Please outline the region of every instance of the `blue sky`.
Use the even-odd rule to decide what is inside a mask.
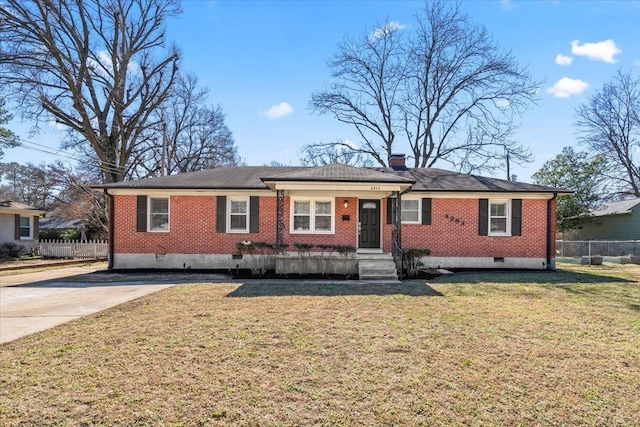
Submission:
[[[408,28],[415,25],[413,14],[425,4],[419,1],[209,1],[185,0],[183,4],[183,14],[168,23],[167,37],[182,49],[181,68],[197,73],[201,84],[211,88],[211,102],[221,104],[227,116],[227,124],[233,132],[240,155],[249,165],[260,165],[275,161],[296,166],[300,148],[307,143],[345,139],[357,141],[355,131],[327,116],[317,116],[307,109],[307,105],[312,93],[323,88],[329,77],[326,62],[344,36],[369,32],[383,20],[397,21]],[[601,2],[591,1],[488,1],[462,1],[461,8],[477,23],[484,25],[502,47],[511,49],[521,65],[527,65],[533,78],[544,81],[538,104],[523,116],[516,138],[535,152],[535,161],[524,167],[512,165],[512,173],[525,182],[547,160],[559,153],[564,146],[577,144],[573,127],[574,109],[584,102],[619,70],[640,75],[640,1]],[[36,162],[68,159],[22,148],[6,149],[3,161]],[[10,127],[22,137],[56,149],[62,136],[50,131],[29,139],[26,133],[28,125],[15,118]]]

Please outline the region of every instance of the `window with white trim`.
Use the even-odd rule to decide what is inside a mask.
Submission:
[[[228,215],[228,222],[227,220],[228,227],[227,232],[243,232],[245,233],[249,231],[249,197],[229,197],[227,209]]]
[[[156,197],[148,197],[148,231],[153,232],[169,232],[169,197],[164,197],[160,198]]]
[[[33,218],[31,217],[20,216],[19,232],[20,240],[31,240],[33,237],[32,232],[33,228],[32,224]]]
[[[489,200],[489,235],[498,235],[505,236],[510,235],[510,226],[509,209],[509,201],[505,200]]]
[[[334,203],[333,199],[293,199],[291,205],[291,233],[333,233],[334,229]]]
[[[420,223],[421,219],[420,204],[420,199],[404,199],[404,197],[401,201],[401,217],[402,223]]]

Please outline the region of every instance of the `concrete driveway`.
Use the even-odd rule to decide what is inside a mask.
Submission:
[[[83,316],[100,311],[139,297],[173,286],[175,284],[153,284],[137,282],[129,283],[87,283],[64,281],[64,278],[105,268],[104,266],[92,266],[72,267],[35,273],[27,273],[0,277],[0,343],[5,343],[33,333],[45,330]]]

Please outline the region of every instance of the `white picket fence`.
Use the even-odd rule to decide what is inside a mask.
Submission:
[[[70,240],[39,240],[38,251],[39,255],[47,257],[85,259],[100,259],[108,257],[108,242],[105,240],[74,241]]]

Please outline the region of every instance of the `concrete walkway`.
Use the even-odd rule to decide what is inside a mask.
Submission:
[[[94,266],[71,267],[62,269],[0,277],[0,343],[5,343],[67,322],[170,287],[175,284],[153,284],[137,282],[129,283],[97,283],[65,282],[63,278],[80,274],[84,274],[100,269],[104,269],[104,265]]]

